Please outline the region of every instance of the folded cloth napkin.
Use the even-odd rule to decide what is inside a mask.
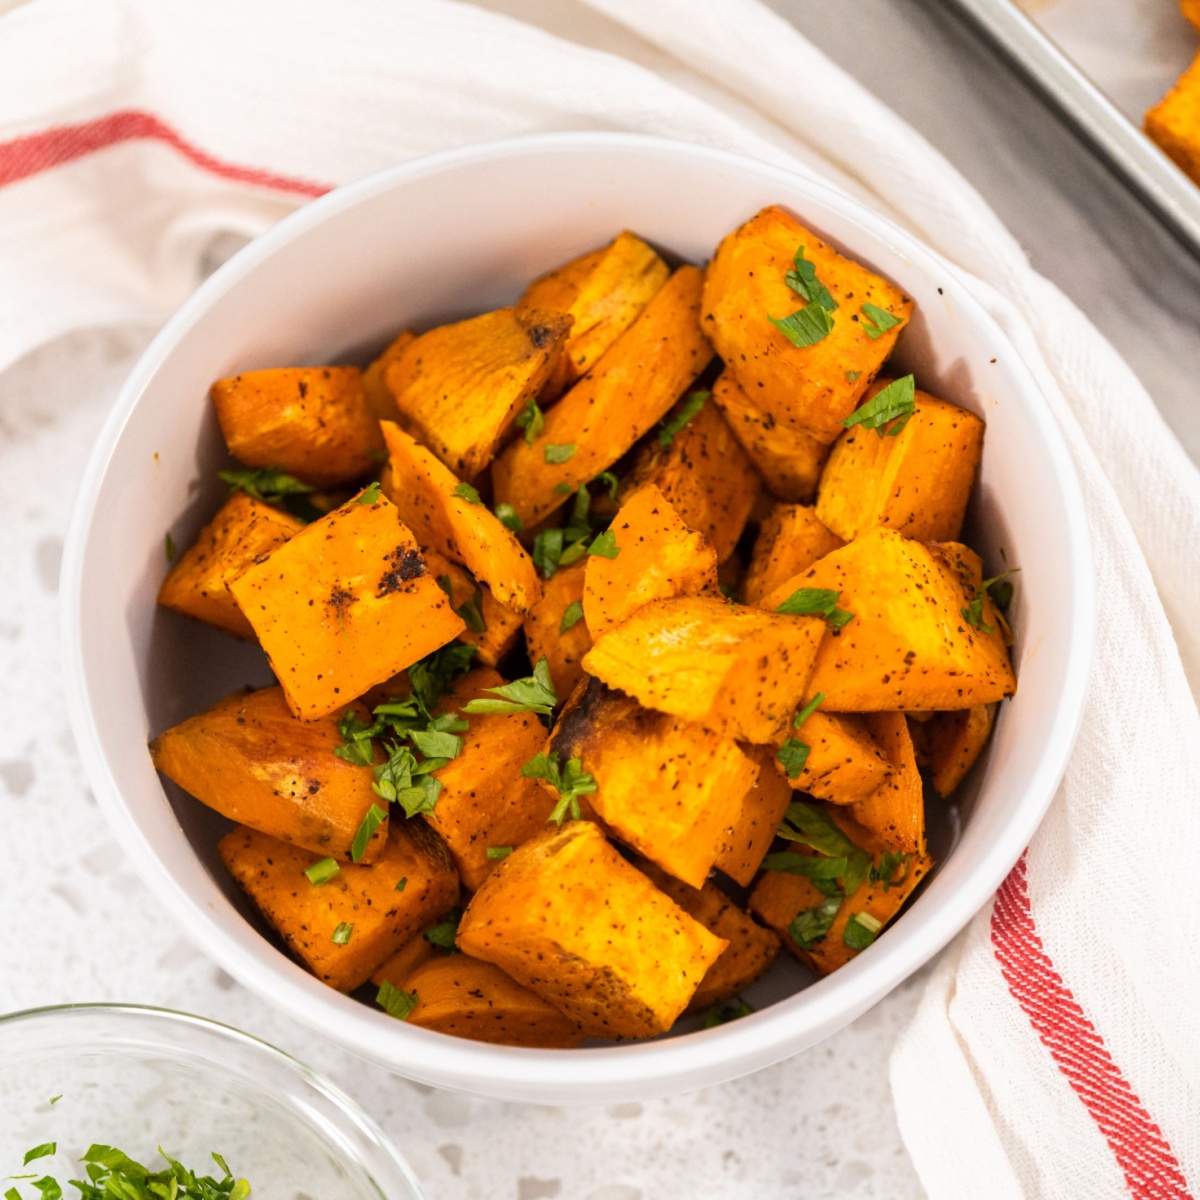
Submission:
[[[1200,1188],[1200,1032],[1193,996],[1200,973],[1200,928],[1191,909],[1200,826],[1200,723],[1185,672],[1200,680],[1200,479],[1129,368],[1069,301],[1036,272],[985,202],[928,144],[757,0],[491,0],[488,8],[442,1],[305,0],[35,0],[0,19],[0,368],[52,336],[81,325],[161,322],[197,282],[221,238],[252,236],[323,190],[417,154],[519,132],[585,128],[632,129],[730,148],[832,179],[914,230],[958,267],[1034,368],[1070,447],[1088,502],[1101,596],[1096,666],[1079,743],[1046,823],[995,899],[942,959],[891,1066],[900,1130],[932,1197],[1183,1197]]]

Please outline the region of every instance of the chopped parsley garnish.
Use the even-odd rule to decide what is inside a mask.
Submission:
[[[469,714],[534,712],[549,717],[558,701],[547,659],[543,656],[536,665],[532,676],[521,678],[499,687],[483,689],[501,699],[480,698],[472,700],[462,707],[462,711]]]
[[[430,944],[451,952],[456,949],[455,940],[462,913],[460,909],[455,908],[450,911],[444,920],[432,926],[424,932],[424,937]]]
[[[607,488],[610,501],[615,502],[617,497],[620,482],[618,476],[614,473],[610,471],[603,471],[593,482],[598,483]]]
[[[860,951],[870,946],[883,926],[883,922],[865,912],[853,914],[845,926],[843,934],[843,941],[845,945],[856,951]]]
[[[351,849],[351,857],[353,862],[357,863],[361,861],[372,837],[387,818],[387,812],[376,804],[372,803],[361,823],[354,837]],[[377,785],[373,785],[379,794],[384,795],[379,790]]]
[[[472,505],[482,505],[482,500],[478,490],[468,483],[464,482],[459,482],[454,489],[454,495]]]
[[[777,607],[776,612],[787,615],[816,615],[824,617],[832,630],[841,630],[855,615],[838,607],[840,592],[829,589],[811,588],[801,588],[794,592]]]
[[[402,877],[395,886],[394,891],[403,892],[407,885],[408,881],[407,877]]]
[[[581,621],[584,615],[583,606],[581,601],[576,600],[571,602],[564,611],[560,624],[559,630],[560,634],[566,633]]]
[[[326,857],[312,865],[303,872],[313,886],[320,886],[332,881],[340,872],[340,864],[332,857]]]
[[[784,766],[788,779],[796,779],[803,771],[810,752],[810,747],[796,738],[788,737],[780,747],[777,753],[778,760]]]
[[[554,465],[562,464],[573,458],[579,448],[575,443],[562,444],[554,444],[548,443],[544,450],[544,460],[547,464]]]
[[[710,1029],[751,1014],[756,1010],[743,999],[738,997],[728,1004],[710,1009],[705,1016],[704,1029]]]
[[[365,488],[357,498],[357,502],[361,505],[370,505],[378,502],[380,498],[380,485],[379,481],[375,481]]]
[[[218,471],[218,478],[229,485],[231,492],[241,490],[253,498],[268,503],[279,503],[285,496],[309,494],[315,491],[313,487],[276,468],[244,468]]]
[[[560,765],[558,752],[540,753],[522,767],[520,773],[522,777],[541,779],[548,782],[558,791],[560,799],[548,819],[560,827],[569,812],[571,819],[580,820],[581,812],[577,797],[595,792],[598,787],[593,777],[583,771],[580,758],[574,757],[564,765]]]
[[[476,650],[476,646],[459,643],[450,643],[408,668],[407,675],[415,696],[426,713],[432,712],[455,679],[470,669]]]
[[[354,930],[354,923],[340,923],[336,928],[331,938],[332,942],[337,945],[343,946],[349,943]]]
[[[534,399],[530,399],[523,410],[517,416],[516,423],[524,432],[524,441],[530,446],[545,426],[545,420],[544,415]]]
[[[520,533],[523,529],[523,522],[513,506],[504,501],[496,505],[494,512],[498,520],[513,533]]]
[[[864,319],[859,323],[872,340],[876,340],[888,330],[901,323],[901,318],[897,318],[883,309],[871,303],[864,303],[861,308]]]
[[[477,586],[470,598],[453,611],[463,620],[469,630],[475,633],[484,633],[488,629],[482,610],[483,593]]]
[[[376,781],[372,785],[373,790],[386,801],[399,803],[408,818],[434,810],[442,788],[442,782],[432,777],[429,773],[446,765],[450,760],[443,757],[433,758],[418,762],[409,747],[401,743],[390,743],[385,746],[388,756],[387,761],[375,768]]]
[[[596,555],[610,559],[614,559],[621,553],[616,541],[616,535],[612,529],[608,529],[596,537],[588,549],[589,555]]]
[[[544,578],[548,580],[554,575],[561,563],[563,544],[563,530],[559,528],[550,528],[539,532],[535,537],[531,556],[535,565],[541,572]]]
[[[818,343],[828,336],[834,326],[834,321],[828,310],[819,304],[811,303],[805,307],[781,319],[768,316],[769,321],[795,346],[802,348]]]
[[[1020,570],[1020,568],[1011,568],[998,575],[982,581],[976,595],[967,606],[961,608],[960,611],[965,620],[974,628],[989,635],[995,632],[995,627],[983,620],[984,595],[990,595],[997,608],[1005,612],[1011,603],[1013,592],[1013,585],[1006,577]]]
[[[861,376],[863,372],[856,370],[848,370],[844,372],[847,382],[856,382]]]
[[[828,934],[840,910],[844,898],[839,890],[832,893],[824,896],[817,906],[799,912],[788,927],[788,933],[799,948],[809,951]]]
[[[384,727],[381,721],[369,723],[361,719],[354,710],[348,710],[338,722],[338,730],[343,739],[343,745],[334,749],[334,754],[346,761],[359,766],[370,766],[374,761],[374,746],[372,740]]]
[[[871,865],[871,857],[847,837],[841,829],[824,810],[810,803],[794,801],[787,808],[784,822],[777,831],[780,837],[806,846],[829,858],[844,858],[848,866],[843,877],[846,895],[853,895],[868,876]]]
[[[48,1142],[35,1147],[25,1153],[23,1161],[23,1165],[27,1166],[32,1162],[42,1158],[52,1156],[57,1153],[57,1142]]]
[[[912,853],[899,853],[888,850],[881,855],[879,863],[871,868],[870,881],[881,883],[885,893],[893,886],[899,886],[907,882],[911,869]],[[896,871],[903,867],[903,873],[897,880]]]
[[[825,285],[817,279],[815,264],[805,258],[804,249],[802,245],[796,252],[793,262],[793,267],[784,278],[787,285],[809,303],[817,304],[831,313],[837,309],[838,305]]]
[[[670,447],[675,437],[703,408],[711,393],[707,391],[696,391],[689,394],[676,415],[663,423],[658,433],[659,444],[664,447]]]
[[[588,551],[588,541],[592,536],[593,529],[590,518],[591,495],[586,484],[580,484],[575,490],[575,497],[567,523],[564,527],[544,530],[535,537],[532,553],[533,561],[546,579],[551,578],[559,568],[567,566],[583,557]]]
[[[840,423],[847,429],[859,424],[865,429],[874,429],[878,436],[898,436],[905,427],[915,410],[915,380],[911,374],[893,381],[884,387]]]
[[[165,552],[168,563],[174,562],[177,554],[177,548],[171,533],[168,531],[165,535]]]
[[[416,1007],[418,1002],[417,994],[404,991],[385,981],[380,987],[377,993],[376,1003],[387,1012],[390,1017],[405,1021]]]
[[[826,698],[825,693],[819,691],[804,707],[797,712],[793,722],[793,727],[798,728],[812,715]]]
[[[512,853],[514,847],[508,846],[486,847],[486,858],[490,861],[501,861]]]

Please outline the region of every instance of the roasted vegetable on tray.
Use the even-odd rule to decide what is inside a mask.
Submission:
[[[943,805],[985,750],[1001,702],[1016,690],[1006,612],[1013,595],[1011,572],[986,580],[979,556],[960,539],[986,436],[978,415],[918,388],[891,360],[914,306],[894,285],[825,243],[786,210],[768,208],[725,237],[707,268],[675,266],[629,231],[534,280],[514,306],[427,330],[404,330],[368,365],[253,370],[213,384],[212,399],[231,455],[226,502],[171,568],[158,596],[162,606],[259,644],[279,684],[236,693],[155,737],[150,752],[163,775],[229,820],[219,857],[278,939],[316,977],[420,1028],[493,1043],[568,1050],[586,1040],[660,1036],[688,1013],[710,1027],[753,1011],[744,996],[785,949],[818,974],[831,972],[871,946],[933,866],[925,838],[926,802]]]

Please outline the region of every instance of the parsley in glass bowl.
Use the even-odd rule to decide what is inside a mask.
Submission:
[[[19,1012],[0,1019],[0,1195],[23,1200],[79,1200],[80,1195],[212,1197],[257,1200],[422,1200],[416,1180],[371,1121],[342,1093],[299,1062],[253,1037],[195,1016],[136,1006],[78,1005]],[[128,1190],[86,1191],[69,1183],[116,1176]],[[175,1186],[139,1179],[138,1166],[196,1181]]]

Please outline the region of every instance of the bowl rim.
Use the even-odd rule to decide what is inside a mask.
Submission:
[[[1049,807],[1067,766],[1081,724],[1090,676],[1096,617],[1094,566],[1083,494],[1067,445],[1035,376],[1003,329],[965,285],[960,270],[914,236],[833,185],[796,170],[700,144],[640,134],[589,131],[522,135],[421,156],[345,185],[297,209],[243,248],[198,288],[163,326],[134,366],[104,423],[81,479],[64,547],[60,594],[64,681],[72,729],[100,807],[144,880],[204,951],[263,999],[368,1060],[436,1086],[493,1096],[579,1095],[578,1104],[617,1094],[668,1093],[736,1077],[779,1061],[852,1021],[931,959],[983,908],[1022,854]],[[80,616],[85,552],[107,466],[143,391],[193,323],[235,283],[287,244],[336,213],[418,179],[495,159],[595,151],[689,158],[806,194],[928,274],[936,273],[949,298],[1006,351],[1008,368],[1039,403],[1028,407],[1061,489],[1075,607],[1069,630],[1061,693],[1044,752],[1022,797],[952,898],[907,926],[904,939],[884,939],[838,972],[746,1018],[707,1030],[660,1040],[569,1051],[495,1046],[411,1028],[325,988],[280,954],[251,954],[187,894],[149,844],[111,773],[88,701]],[[313,986],[330,995],[324,1004]]]

